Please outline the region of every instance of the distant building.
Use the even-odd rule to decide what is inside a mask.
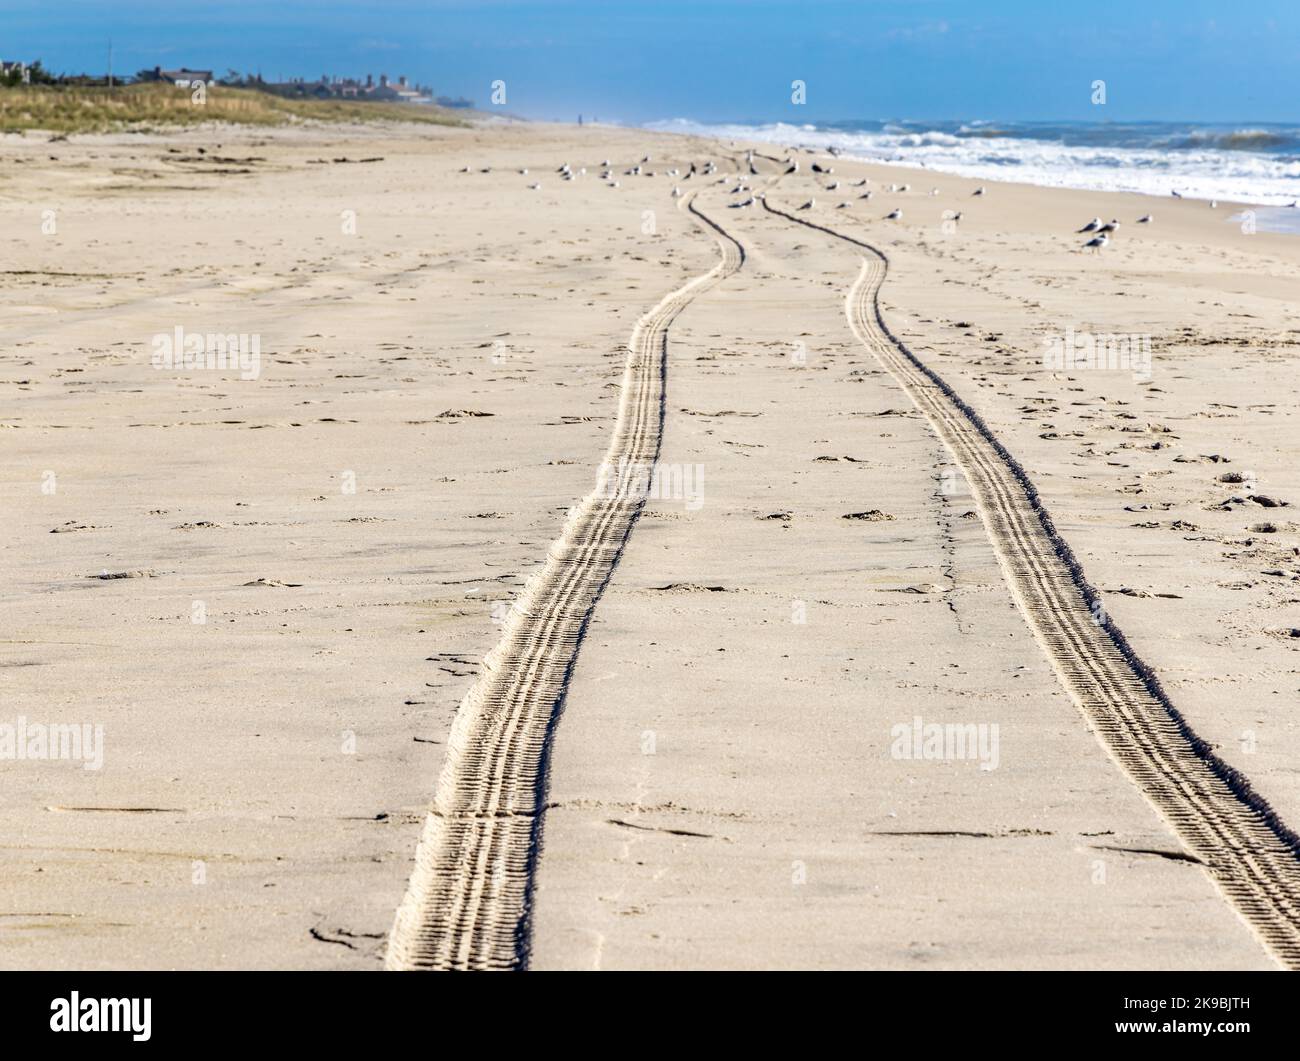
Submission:
[[[151,72],[151,80],[170,82],[182,87],[189,87],[192,83],[200,81],[206,84],[210,84],[214,81],[213,70],[198,70],[183,68],[172,70],[164,70],[156,65]]]
[[[377,82],[372,74],[367,74],[364,81],[325,74],[316,80],[296,79],[284,82],[259,83],[258,88],[289,98],[346,99],[418,103],[432,103],[432,90],[424,86],[410,83],[405,75],[392,82],[386,74],[381,74]]]

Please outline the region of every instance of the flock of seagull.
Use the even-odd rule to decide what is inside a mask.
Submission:
[[[754,208],[765,196],[750,186],[748,177],[760,174],[754,163],[755,152],[749,149],[744,156],[750,173],[720,177],[715,184],[735,184],[730,190],[732,197],[745,195],[728,205],[731,209]],[[715,175],[718,171],[717,164],[711,160],[701,164],[691,162],[685,171],[677,167],[665,171],[665,175],[682,181]],[[648,154],[621,172],[622,176],[657,176],[656,171],[645,169],[653,161]],[[561,180],[571,181],[587,175],[586,166],[575,169],[566,161],[555,170]],[[600,163],[599,178],[612,188],[621,187],[609,158]],[[862,178],[851,182],[850,187],[862,189],[857,198],[865,202],[875,194],[868,186],[871,180]],[[789,149],[783,162],[785,175],[799,173],[800,162]],[[834,167],[814,161],[810,167],[813,173],[826,177],[833,175]],[[902,194],[911,191],[910,184],[888,184],[883,190],[891,194]],[[903,215],[902,207],[896,207],[883,216],[881,220],[900,220]],[[947,210],[942,217],[945,222],[960,222],[962,212]],[[835,192],[841,189],[841,180],[834,179],[824,186],[827,191]],[[678,182],[672,189],[672,198],[679,198],[685,193]],[[800,210],[814,209],[817,201],[813,198],[802,204]],[[527,184],[529,190],[540,191],[542,187],[540,180]],[[982,185],[971,193],[973,198],[987,194]],[[849,200],[837,204],[838,210],[853,206]],[[467,165],[461,168],[462,173],[476,172],[474,167]],[[491,167],[480,167],[478,173],[491,173]],[[518,173],[523,176],[529,175],[528,168],[519,168]],[[929,196],[937,196],[940,190],[936,187],[929,192]]]
[[[755,153],[750,149],[745,155],[749,173],[721,177],[713,183],[735,185],[728,190],[732,197],[746,196],[728,204],[731,209],[754,208],[765,196],[750,186],[749,177],[760,174],[754,163]],[[1104,223],[1100,217],[1094,217],[1075,232],[1091,236],[1081,249],[1098,253],[1109,245],[1122,223],[1114,218]],[[710,160],[702,164],[691,162],[686,170],[676,167],[664,171],[665,175],[681,182],[698,177],[711,177],[719,172],[716,163]],[[841,191],[841,181],[834,177],[834,167],[814,160],[810,165],[811,172],[822,178],[832,178],[823,186],[827,192]],[[647,153],[636,163],[621,171],[622,176],[657,176],[656,171],[645,169],[653,161]],[[586,167],[574,168],[565,161],[555,171],[563,181],[571,181],[587,175]],[[599,178],[612,188],[621,187],[609,158],[600,163]],[[787,157],[780,162],[785,167],[782,176],[800,173],[800,162],[793,149],[787,149]],[[851,188],[860,189],[857,199],[866,202],[873,197],[869,179],[864,177],[849,183]],[[910,184],[891,184],[881,189],[891,194],[904,194],[911,190]],[[945,224],[961,222],[962,211],[944,210],[942,217]],[[902,207],[895,207],[880,218],[886,221],[902,220]],[[814,196],[797,208],[802,211],[815,209],[817,201]],[[1151,213],[1136,218],[1136,224],[1150,225],[1154,220]],[[972,198],[986,196],[986,188],[980,185],[970,193]],[[680,183],[674,183],[672,198],[680,198],[684,193]],[[842,201],[836,204],[837,209],[852,208],[852,201]],[[530,190],[541,190],[540,180],[528,184]],[[928,192],[931,197],[941,194],[936,186]],[[466,165],[460,172],[473,173],[473,167]],[[518,174],[526,176],[530,170],[521,167]],[[491,173],[490,167],[482,167],[478,172]],[[1181,199],[1182,195],[1175,190],[1172,196]],[[1217,201],[1211,201],[1210,208],[1217,208]],[[833,148],[830,155],[838,156]]]

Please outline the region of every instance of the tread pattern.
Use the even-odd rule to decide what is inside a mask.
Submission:
[[[1193,731],[1106,612],[1069,547],[1055,527],[1028,475],[974,410],[888,330],[877,297],[888,268],[887,256],[869,244],[764,203],[769,212],[851,243],[866,252],[862,269],[846,300],[846,314],[853,332],[907,392],[965,473],[1013,596],[1062,682],[1110,754],[1198,860],[1231,904],[1283,967],[1300,969],[1300,840],[1252,788],[1247,778],[1223,761]]]
[[[452,725],[444,766],[424,825],[406,895],[396,913],[385,958],[388,969],[517,969],[527,966],[533,877],[540,845],[551,740],[587,625],[644,505],[647,484],[644,471],[657,463],[663,431],[668,329],[692,299],[737,271],[744,262],[744,247],[696,208],[691,197],[684,208],[714,233],[723,255],[715,267],[668,295],[638,322],[630,340],[617,419],[603,468],[614,473],[571,510],[562,533],[511,608],[498,643],[485,658],[483,672],[460,705]]]

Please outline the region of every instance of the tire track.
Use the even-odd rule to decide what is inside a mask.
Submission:
[[[763,202],[768,212],[850,243],[866,252],[861,272],[846,299],[846,314],[853,332],[909,394],[965,473],[1014,598],[1061,680],[1107,750],[1205,868],[1224,895],[1282,965],[1300,969],[1300,841],[1240,772],[1221,760],[1207,743],[1197,736],[1107,614],[1067,543],[1059,534],[1027,474],[970,406],[890,332],[879,308],[878,293],[889,266],[885,254],[868,244]]]
[[[597,487],[572,510],[561,534],[510,610],[499,642],[485,658],[483,672],[460,705],[452,725],[444,765],[417,849],[414,869],[390,934],[386,959],[388,969],[515,969],[527,966],[533,879],[540,846],[551,741],[587,624],[641,512],[649,486],[645,473],[657,463],[663,430],[668,328],[697,295],[738,271],[746,258],[742,245],[699,211],[689,196],[683,203],[696,220],[714,233],[723,256],[712,269],[668,295],[636,324],[630,341],[616,423]]]

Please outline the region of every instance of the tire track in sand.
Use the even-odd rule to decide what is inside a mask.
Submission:
[[[866,250],[862,270],[845,301],[851,330],[907,392],[965,473],[1013,596],[1061,680],[1107,750],[1205,868],[1223,894],[1283,966],[1300,969],[1300,839],[1253,789],[1248,779],[1218,757],[1207,743],[1197,736],[1102,607],[1100,595],[1086,581],[1081,566],[1054,525],[1028,475],[971,407],[888,330],[879,306],[878,292],[888,269],[888,257],[869,244],[763,202],[768,211]]]
[[[561,534],[510,610],[500,640],[484,660],[484,670],[458,709],[451,728],[445,762],[417,849],[414,868],[390,933],[386,959],[388,969],[516,969],[527,966],[533,877],[539,851],[551,741],[586,627],[645,502],[645,473],[658,459],[663,429],[668,329],[681,311],[698,295],[736,272],[744,263],[744,247],[695,207],[691,197],[684,201],[687,210],[714,233],[723,255],[715,267],[668,295],[638,322],[630,340],[617,419],[605,460],[608,476],[572,510]]]

